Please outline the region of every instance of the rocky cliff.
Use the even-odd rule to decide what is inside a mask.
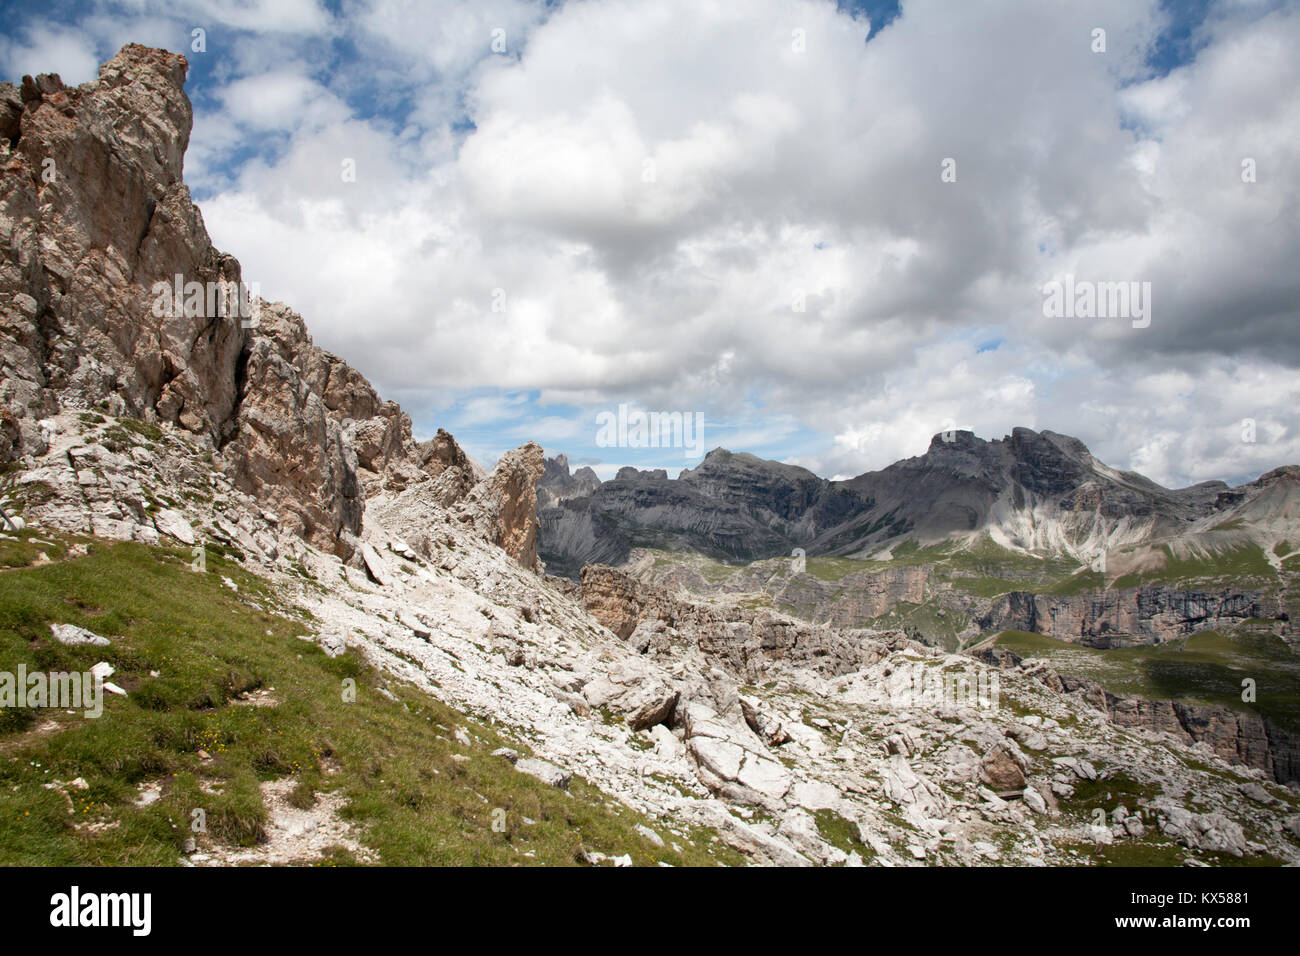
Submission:
[[[560,454],[554,457],[545,459],[543,477],[538,481],[538,508],[543,508],[573,497],[585,496],[594,491],[601,483],[594,470],[586,466],[580,468],[571,474],[567,456]]]
[[[674,643],[685,639],[714,659],[725,660],[730,670],[748,680],[757,681],[776,659],[796,663],[832,677],[861,669],[880,659],[882,646],[896,649],[908,644],[902,633],[852,629],[813,624],[771,611],[689,601],[614,568],[590,564],[582,570],[580,597],[582,606],[597,620],[640,651],[669,656]]]
[[[1028,631],[1100,648],[1120,647],[1161,642],[1205,630],[1233,626],[1249,619],[1285,620],[1286,615],[1277,597],[1237,588],[1207,590],[1182,590],[1155,585],[1068,595],[1038,594],[1014,592],[1000,596],[977,622],[980,632],[1011,630]]]
[[[1257,768],[1279,782],[1300,781],[1300,735],[1269,717],[1221,706],[1177,700],[1153,700],[1109,691],[1095,681],[1076,675],[1062,673],[1040,663],[1029,666],[1029,671],[1045,684],[1062,693],[1076,695],[1121,727],[1141,729],[1207,748],[1209,752],[1231,763]],[[1024,667],[1026,662],[1008,649],[994,646],[979,649],[974,656],[990,664],[1005,668]]]
[[[188,64],[183,56],[131,44],[101,68],[98,79],[69,89],[55,75],[25,78],[21,87],[0,83],[0,350],[0,462],[42,454],[46,447],[40,423],[62,408],[96,409],[145,422],[175,424],[212,452],[214,465],[275,514],[281,527],[345,558],[354,556],[367,499],[393,494],[442,478],[435,496],[444,507],[469,496],[483,475],[445,431],[423,445],[414,441],[409,415],[380,397],[362,374],[313,344],[302,318],[284,305],[243,296],[239,261],[215,249],[181,176],[193,115],[183,87]],[[522,470],[515,462],[475,495],[470,522],[526,563],[535,563],[536,519],[531,487],[541,473],[540,454],[536,463]]]
[[[239,401],[237,378],[248,332],[240,323],[199,314],[153,314],[153,283],[172,286],[176,273],[201,283],[241,280],[238,262],[214,249],[181,176],[192,120],[191,106],[182,88],[187,66],[184,57],[131,45],[102,67],[98,80],[66,89],[55,74],[24,79],[21,89],[0,84],[0,99],[7,113],[7,134],[0,146],[0,319],[3,323],[3,400],[11,426],[5,454],[9,461],[42,446],[37,421],[64,404],[104,405],[116,413],[167,420],[217,443],[227,436]]]
[[[536,484],[543,472],[544,458],[540,445],[530,442],[502,456],[490,475],[473,487],[456,509],[457,518],[473,527],[480,536],[497,545],[526,568],[537,569],[537,534],[538,530]]]

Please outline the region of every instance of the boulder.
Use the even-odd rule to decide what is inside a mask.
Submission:
[[[737,802],[759,805],[772,809],[784,808],[786,797],[794,783],[793,775],[784,765],[770,756],[762,743],[744,723],[733,718],[724,718],[699,704],[692,704],[687,710],[684,721],[687,752],[696,764],[698,778],[709,789]]]
[[[925,819],[941,818],[948,810],[949,802],[946,796],[938,786],[912,768],[907,758],[900,754],[889,757],[883,776],[884,793],[889,799],[901,807],[915,807]]]
[[[534,777],[546,784],[562,790],[568,790],[572,778],[572,774],[555,765],[544,760],[533,758],[519,758],[514,764],[516,770]]]
[[[1160,797],[1153,803],[1158,815],[1160,829],[1170,838],[1191,849],[1224,853],[1241,858],[1248,850],[1243,828],[1220,812],[1194,813],[1174,803],[1167,797]]]
[[[978,779],[999,794],[1023,791],[1027,785],[1021,757],[1008,746],[1004,744],[995,747],[981,759],[978,769]]]
[[[367,543],[361,546],[360,553],[366,569],[371,579],[381,586],[388,586],[394,582],[395,577],[388,564],[373,546]]]
[[[63,644],[71,646],[87,645],[94,646],[109,646],[109,640],[81,627],[69,624],[53,624],[49,626],[55,639]]]
[[[432,629],[408,610],[403,610],[398,613],[398,622],[413,632],[415,636],[427,640],[432,636]]]
[[[197,539],[193,528],[183,515],[176,511],[169,509],[160,509],[152,515],[154,525],[158,532],[174,538],[186,545],[194,545]]]
[[[347,649],[347,639],[344,633],[337,631],[323,631],[317,635],[316,642],[325,654],[331,658],[338,657],[345,653]]]
[[[631,730],[640,730],[670,721],[679,698],[679,692],[668,683],[658,669],[649,663],[633,658],[609,667],[605,674],[598,676],[583,686],[581,694],[591,708],[608,710],[623,717]]]

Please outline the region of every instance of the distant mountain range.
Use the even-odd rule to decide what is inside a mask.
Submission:
[[[1298,541],[1300,466],[1282,467],[1238,488],[1213,480],[1182,489],[1169,489],[1135,472],[1116,470],[1095,459],[1081,440],[1052,432],[1017,428],[1001,440],[984,441],[967,430],[936,434],[926,453],[844,481],[826,480],[803,468],[716,448],[697,466],[670,480],[664,471],[621,470],[613,481],[600,482],[590,467],[571,474],[563,455],[549,460],[539,488],[540,554],[552,573],[574,576],[585,563],[619,563],[636,547],[692,551],[725,561],[743,562],[785,555],[800,547],[809,555],[883,558],[904,540],[924,545],[985,532],[1002,547],[1050,556],[1070,556],[1089,566],[1121,552],[1126,562],[1140,561],[1141,545],[1173,541],[1176,550],[1203,553],[1252,541],[1265,549],[1288,539]]]

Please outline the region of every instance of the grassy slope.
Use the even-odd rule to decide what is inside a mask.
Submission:
[[[1113,693],[1156,699],[1171,699],[1212,704],[1271,717],[1285,726],[1300,727],[1300,660],[1281,640],[1269,634],[1240,631],[1227,635],[1211,630],[1160,645],[1100,650],[1033,633],[1008,631],[998,636],[997,643],[1024,657],[1048,658],[1058,670],[1092,678]],[[1246,677],[1257,681],[1257,701],[1248,704],[1241,700],[1242,680]]]
[[[87,670],[100,659],[111,663],[129,698],[109,696],[99,720],[54,710],[0,712],[0,864],[176,864],[194,807],[205,809],[210,841],[248,846],[261,840],[266,822],[258,782],[292,776],[295,803],[307,807],[318,790],[341,789],[351,803],[343,815],[358,827],[354,834],[386,864],[571,864],[581,850],[630,855],[636,864],[742,862],[705,832],[677,835],[608,798],[575,776],[569,795],[520,773],[490,751],[504,745],[528,749],[412,688],[392,684],[393,701],[380,694],[382,679],[352,652],[333,660],[299,636],[310,633],[312,625],[278,603],[266,584],[220,556],[209,553],[207,574],[189,570],[189,552],[85,539],[90,555],[61,560],[70,537],[33,545],[31,532],[0,545],[0,670]],[[51,622],[79,624],[112,639],[110,648],[65,647],[50,637]],[[279,706],[254,708],[233,702],[241,692],[267,690]],[[135,806],[138,789],[146,783],[161,783],[163,797],[147,807]],[[659,848],[632,829],[640,822],[663,834],[670,848]],[[89,788],[61,793],[43,785],[83,777]],[[344,702],[342,687],[348,677],[357,683],[356,703]],[[505,809],[505,832],[492,831],[492,811]],[[342,849],[317,862],[347,863],[351,856]],[[53,563],[23,568],[43,551]],[[471,746],[456,743],[458,727],[470,735]],[[223,575],[238,585],[238,593],[223,585]],[[327,776],[324,763],[335,763],[339,772]]]
[[[1257,544],[1238,547],[1210,557],[1177,558],[1166,544],[1163,549],[1165,562],[1162,568],[1137,575],[1127,575],[1116,580],[1112,586],[1118,588],[1155,584],[1192,588],[1207,584],[1251,588],[1269,588],[1278,586],[1278,575],[1266,558],[1262,549]]]

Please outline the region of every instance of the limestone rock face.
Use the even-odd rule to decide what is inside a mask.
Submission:
[[[344,442],[344,428],[331,414],[320,394],[308,386],[303,346],[311,346],[300,319],[285,308],[264,309],[260,333],[251,344],[246,364],[247,386],[237,414],[236,437],[222,450],[222,464],[240,489],[261,498],[279,513],[286,526],[314,544],[333,551],[341,529],[355,534],[360,529],[363,510],[356,452]]]
[[[445,507],[466,497],[484,473],[444,430],[424,445],[414,442],[410,419],[395,403],[384,401],[360,372],[313,344],[302,318],[284,305],[252,299],[241,312],[230,297],[243,279],[238,260],[215,250],[181,176],[193,115],[183,87],[188,63],[180,56],[130,43],[102,68],[97,80],[69,89],[54,74],[24,79],[23,87],[0,85],[0,462],[44,453],[47,446],[38,423],[63,408],[98,408],[111,414],[176,425],[213,452],[213,461],[244,491],[282,516],[284,529],[347,559],[362,528],[365,499],[439,481],[421,497]],[[483,496],[484,507],[499,500],[495,537],[533,566],[536,532],[522,513],[534,507],[530,484],[508,470]]]
[[[365,499],[383,490],[403,489],[427,480],[446,466],[433,457],[421,468],[422,453],[412,438],[410,418],[394,403],[383,401],[364,377],[336,357],[314,346],[301,317],[281,304],[264,304],[246,351],[241,400],[233,421],[233,436],[221,451],[221,463],[240,489],[260,497],[284,517],[286,527],[315,544],[346,556],[351,552],[340,532],[360,533]]]
[[[538,564],[537,547],[538,520],[536,486],[544,471],[544,455],[540,445],[530,442],[503,455],[491,473],[474,487],[465,500],[457,505],[457,519],[470,525],[483,537],[499,546],[526,568],[536,569]]]
[[[588,565],[581,572],[581,603],[591,616],[643,653],[670,657],[674,641],[683,641],[722,661],[749,680],[757,679],[776,661],[798,663],[829,675],[843,674],[876,662],[884,652],[906,640],[900,632],[883,632],[812,624],[762,609],[756,610],[734,605],[716,606],[680,600],[661,588],[646,583],[621,570],[599,565]]]
[[[567,457],[561,453],[554,458],[546,458],[544,474],[538,485],[539,509],[569,498],[587,495],[600,486],[601,482],[591,467],[583,467],[571,474]]]
[[[1071,595],[1034,594],[1017,590],[998,597],[977,623],[981,631],[1025,630],[1101,648],[1131,644],[1156,643],[1215,627],[1228,627],[1250,618],[1286,619],[1278,600],[1255,591],[1233,588],[1206,590],[1179,590],[1160,584]]]
[[[457,443],[451,434],[443,429],[439,428],[434,439],[419,445],[419,458],[422,469],[429,474],[436,477],[453,467],[462,471],[470,480],[471,484],[486,477],[486,473],[481,466],[466,454]]]
[[[600,565],[589,565],[582,570],[582,603],[585,610],[601,623],[621,638],[627,639],[638,626],[644,601],[641,596],[647,589],[628,574]]]
[[[0,401],[18,429],[1,450],[11,460],[39,446],[33,422],[65,404],[97,405],[142,418],[174,422],[216,440],[238,401],[236,371],[247,333],[237,318],[155,312],[154,282],[173,286],[177,275],[200,283],[239,282],[239,263],[214,249],[182,178],[182,161],[192,122],[191,107],[182,87],[188,64],[183,56],[130,44],[101,68],[98,79],[66,89],[56,75],[26,78],[17,103],[10,84],[0,96],[7,135],[0,145]]]

